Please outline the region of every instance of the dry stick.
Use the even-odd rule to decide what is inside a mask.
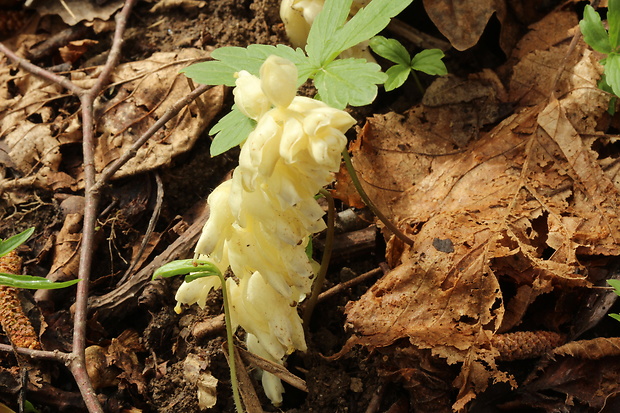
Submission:
[[[74,320],[73,346],[71,356],[65,359],[76,381],[88,410],[92,413],[104,413],[98,401],[85,367],[85,343],[89,281],[93,255],[94,236],[99,198],[98,187],[94,187],[96,172],[94,162],[94,129],[93,106],[94,100],[107,83],[120,58],[120,53],[123,40],[122,36],[126,28],[127,20],[136,0],[127,0],[122,9],[116,16],[116,27],[109,55],[101,73],[91,88],[87,90],[74,84],[65,78],[43,69],[17,56],[0,43],[0,51],[26,70],[35,75],[61,85],[79,97],[82,111],[83,151],[85,182],[85,205],[84,218],[78,277],[81,281],[77,286]]]
[[[93,104],[96,97],[107,83],[120,58],[121,47],[123,42],[123,34],[125,30],[129,14],[135,4],[135,0],[127,0],[122,9],[116,16],[116,26],[111,49],[106,63],[92,88],[85,93],[79,95],[82,106],[83,150],[85,182],[85,208],[83,222],[83,229],[78,278],[83,281],[78,283],[74,318],[73,353],[75,357],[70,367],[88,409],[92,413],[103,413],[86,370],[85,361],[85,346],[89,281],[93,257],[94,236],[96,223],[99,198],[99,191],[94,188],[96,173],[94,161],[94,129]]]
[[[385,274],[387,269],[381,268],[376,268],[360,275],[354,278],[336,285],[328,290],[319,294],[318,298],[318,302],[321,302],[351,287],[361,283],[368,279],[376,277],[380,274]]]

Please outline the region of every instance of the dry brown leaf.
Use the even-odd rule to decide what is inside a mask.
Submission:
[[[497,12],[499,3],[503,6],[503,2],[498,2],[494,0],[466,1],[468,0],[424,0],[425,9],[429,16],[444,36],[446,36],[453,46],[458,50],[465,50],[475,45],[482,34],[491,16]]]
[[[430,137],[417,107],[407,119],[384,126],[378,116],[371,123],[374,136],[365,127],[360,148],[354,155],[357,169],[363,168],[366,188],[385,212],[398,222],[414,241],[414,247],[405,247],[393,238],[388,245],[387,255],[396,267],[378,282],[358,301],[347,306],[348,325],[355,333],[348,345],[361,344],[370,348],[385,347],[404,337],[417,349],[425,349],[450,364],[461,363],[460,374],[453,383],[460,391],[453,409],[461,410],[488,386],[490,380],[507,382],[516,387],[516,382],[497,367],[494,361],[502,356],[492,341],[495,334],[508,331],[519,325],[534,302],[553,309],[528,322],[530,326],[550,331],[569,327],[575,308],[587,295],[587,287],[604,275],[592,263],[591,258],[615,257],[620,254],[618,209],[620,193],[609,171],[604,170],[594,143],[606,138],[595,130],[597,121],[606,110],[609,97],[595,87],[599,68],[582,44],[577,52],[578,60],[567,69],[555,98],[519,111],[462,151],[450,153],[448,145]],[[570,305],[557,298],[558,292],[574,291],[573,301]],[[554,48],[557,57],[563,56],[564,48]]]
[[[61,17],[66,24],[72,26],[84,20],[91,21],[95,19],[108,20],[114,12],[121,8],[123,4],[123,0],[114,0],[106,1],[103,5],[98,2],[93,2],[81,0],[36,0],[32,3],[31,7],[37,10],[40,15],[57,15]]]
[[[591,340],[585,340],[568,343],[554,350],[552,359],[544,359],[539,362],[534,373],[530,375],[520,387],[518,392],[513,399],[503,403],[504,407],[509,407],[518,411],[532,407],[546,411],[590,411],[613,412],[617,411],[619,406],[617,396],[620,392],[620,339],[616,337],[610,338],[599,337]],[[556,394],[559,397],[549,397]]]
[[[100,135],[95,152],[95,163],[98,171],[100,171],[123,154],[128,151],[136,139],[164,114],[171,105],[188,94],[190,90],[186,77],[178,71],[195,61],[207,56],[205,52],[197,49],[183,49],[179,52],[157,53],[147,60],[120,65],[114,74],[115,96],[107,102],[101,98],[96,104],[97,116],[97,131]],[[114,177],[118,178],[143,172],[168,164],[173,157],[189,150],[212,119],[219,111],[223,103],[223,87],[214,87],[201,97],[202,101],[193,103],[184,109],[141,147],[134,158],[124,165]]]
[[[61,146],[81,141],[81,126],[77,114],[66,115],[58,109],[58,103],[69,96],[57,85],[51,84],[8,65],[0,65],[0,161],[3,167],[0,177],[10,176],[18,179],[0,181],[0,191],[13,191],[21,186],[34,186],[57,189],[62,188],[76,190],[82,185],[82,162],[78,157],[64,159],[61,154]],[[172,104],[188,94],[190,88],[184,76],[178,73],[181,68],[207,57],[209,53],[195,49],[184,49],[178,52],[156,54],[147,60],[120,65],[111,77],[115,83],[95,103],[97,126],[96,167],[99,172],[112,161],[127,152],[136,139],[164,114]],[[221,107],[223,100],[223,87],[214,87],[201,97],[202,103],[193,102],[170,121],[138,151],[136,157],[124,166],[115,177],[126,176],[154,169],[170,162],[173,157],[190,149]],[[96,68],[88,74],[81,71],[71,73],[73,82],[88,89],[94,83],[100,69]],[[107,99],[112,93],[116,94],[111,100]]]
[[[553,356],[569,356],[584,359],[595,360],[600,358],[613,356],[616,357],[620,356],[620,337],[612,337],[608,338],[602,337],[592,339],[570,342],[560,347],[556,348],[553,352]]]

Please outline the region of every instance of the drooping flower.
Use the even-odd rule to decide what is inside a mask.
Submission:
[[[354,119],[344,111],[334,109],[317,100],[296,96],[297,69],[293,63],[276,56],[269,56],[260,68],[260,78],[243,71],[238,74],[234,96],[236,105],[243,113],[257,121],[257,125],[242,145],[239,162],[232,179],[220,185],[208,198],[210,215],[195,249],[196,254],[209,259],[224,272],[228,266],[239,280],[227,279],[233,327],[240,325],[248,334],[247,344],[249,350],[280,364],[293,350],[306,350],[302,321],[297,312],[297,306],[310,292],[317,264],[306,256],[306,248],[311,235],[324,229],[323,210],[314,198],[315,194],[332,180],[332,173],[339,169],[340,155],[346,144],[344,132],[354,124]],[[177,294],[177,302],[204,306],[208,292],[220,283],[203,278],[182,285]],[[266,393],[275,405],[281,403],[283,388],[276,377],[265,372],[262,378]]]

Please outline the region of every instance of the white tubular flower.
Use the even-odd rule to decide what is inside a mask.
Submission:
[[[256,120],[260,118],[265,113],[270,109],[270,103],[267,97],[262,90],[260,80],[246,71],[241,71],[236,74],[237,79],[235,83],[237,87],[233,91],[234,99],[236,104],[242,112],[249,118]]]
[[[258,342],[270,356],[269,358],[281,363],[285,356],[296,350],[306,350],[306,345],[301,320],[295,307],[291,307],[289,302],[268,284],[259,272],[254,272],[251,276],[241,279],[238,286],[232,279],[227,280],[227,286],[230,292],[231,304],[231,317],[234,325],[239,324],[250,334],[256,336]]]
[[[242,326],[248,334],[248,350],[281,364],[292,351],[306,349],[303,327],[296,307],[310,292],[318,264],[306,256],[306,249],[311,235],[324,229],[323,210],[313,197],[321,188],[332,181],[332,173],[339,169],[340,154],[346,145],[345,131],[356,122],[346,112],[328,107],[325,103],[309,98],[296,96],[297,69],[290,61],[271,55],[260,68],[260,78],[243,71],[239,72],[234,92],[236,104],[243,113],[257,121],[256,127],[248,136],[241,149],[238,168],[233,172],[233,178],[217,187],[208,199],[211,214],[196,247],[196,253],[206,255],[224,272],[229,266],[238,279],[238,284],[231,277],[226,281],[229,293],[233,326]],[[205,278],[183,284],[177,293],[178,303],[197,303],[204,307],[208,291],[219,286],[218,281]],[[266,393],[275,405],[282,401],[283,386],[275,376],[265,373],[262,378]]]
[[[269,100],[277,107],[286,107],[290,105],[296,95],[297,89],[297,85],[298,71],[296,66],[291,62],[283,58],[271,54],[265,61],[260,69],[260,79],[262,90]]]
[[[175,298],[177,304],[174,311],[178,314],[182,313],[181,304],[186,304],[190,305],[196,303],[202,310],[205,306],[208,295],[211,290],[221,288],[220,278],[216,276],[209,276],[196,279],[190,282],[183,282],[177,291]],[[199,256],[200,259],[213,263],[223,273],[229,266],[227,259],[221,262],[217,262],[206,256]]]
[[[208,203],[210,210],[210,215],[203,229],[200,237],[195,248],[196,253],[211,257],[217,261],[222,261],[226,260],[224,246],[225,240],[231,237],[232,233],[232,225],[234,222],[234,218],[228,205],[232,186],[232,181],[227,181],[220,185],[212,192],[208,198]],[[225,264],[224,271],[225,271],[229,264]]]
[[[263,388],[267,396],[275,406],[280,406],[283,400],[282,395],[285,391],[280,379],[268,372],[260,371]],[[282,364],[282,360],[275,360],[264,348],[259,342],[257,337],[252,334],[247,333],[246,344],[249,351],[265,359]]]

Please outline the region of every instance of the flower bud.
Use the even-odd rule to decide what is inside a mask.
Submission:
[[[275,55],[271,55],[265,60],[260,69],[260,79],[263,92],[272,103],[278,107],[288,107],[291,103],[297,92],[297,85],[298,71],[296,66],[291,62],[285,59]]]

